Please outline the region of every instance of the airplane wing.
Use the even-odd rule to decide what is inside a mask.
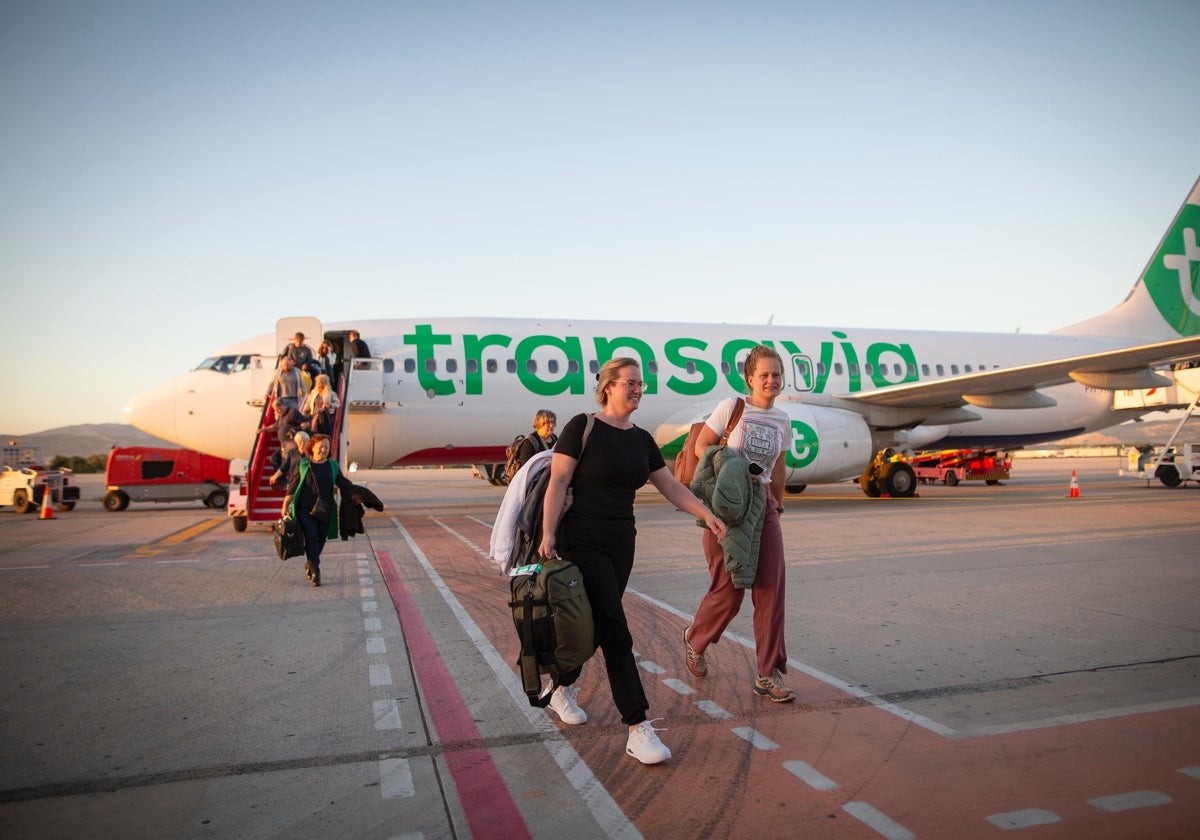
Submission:
[[[1130,390],[1166,386],[1170,381],[1154,373],[1151,368],[1200,359],[1200,335],[1185,338],[1140,345],[924,382],[904,384],[866,392],[838,395],[838,400],[872,406],[899,408],[953,408],[967,403],[983,407],[1006,408],[1024,408],[1055,404],[1053,400],[1037,393],[1037,389],[1076,381],[1087,386],[1112,390]]]

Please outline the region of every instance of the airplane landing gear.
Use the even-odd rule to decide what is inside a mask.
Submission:
[[[868,497],[877,498],[884,495],[892,497],[907,498],[915,495],[917,480],[912,467],[900,460],[893,460],[897,454],[890,448],[879,451],[865,469],[859,481],[861,489]]]

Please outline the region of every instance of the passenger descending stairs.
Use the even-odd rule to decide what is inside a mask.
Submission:
[[[235,488],[231,488],[231,514],[235,530],[244,532],[249,522],[275,522],[280,518],[283,501],[286,495],[286,482],[273,487],[269,480],[275,469],[275,455],[281,450],[276,425],[277,418],[274,401],[269,389],[267,394],[252,452],[238,492],[244,493],[244,508],[240,503],[243,497],[235,494]],[[340,379],[338,390],[340,405],[335,416],[331,447],[332,453],[342,453],[341,444],[348,416],[346,394],[350,373],[348,364],[345,373]]]

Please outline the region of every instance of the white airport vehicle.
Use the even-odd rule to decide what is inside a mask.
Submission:
[[[74,483],[73,473],[69,470],[48,470],[43,465],[41,448],[36,446],[18,445],[14,443],[2,447],[2,465],[0,469],[0,506],[11,506],[16,513],[34,512],[41,507],[45,493],[50,492],[50,503],[65,512],[73,509],[80,498],[80,490]]]
[[[230,459],[269,457],[260,429],[268,424],[266,395],[279,354],[296,330],[341,348],[350,329],[359,329],[373,351],[370,357],[347,362],[339,388],[343,404],[335,453],[343,464],[369,468],[410,465],[474,465],[485,475],[503,459],[504,447],[539,408],[550,408],[562,418],[593,409],[594,374],[607,359],[628,355],[640,361],[647,388],[634,421],[652,432],[667,458],[675,456],[691,423],[707,417],[721,398],[745,390],[740,363],[754,344],[770,343],[785,361],[784,392],[775,404],[791,415],[792,439],[786,458],[788,487],[859,479],[867,495],[912,496],[917,482],[908,464],[877,456],[885,451],[976,448],[1014,449],[1097,430],[1170,405],[1122,408],[1114,404],[1114,392],[1159,388],[1172,382],[1172,367],[1200,360],[1200,184],[1197,180],[1125,301],[1106,313],[1043,335],[748,325],[477,318],[406,318],[324,324],[313,318],[282,318],[274,331],[227,347],[205,360],[199,367],[132,398],[124,412],[132,425],[178,445]]]

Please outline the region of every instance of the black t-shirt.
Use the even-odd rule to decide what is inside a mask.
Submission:
[[[582,518],[590,520],[632,520],[634,499],[637,489],[647,483],[650,474],[666,465],[661,453],[651,434],[637,426],[627,429],[619,429],[599,419],[595,420],[585,449],[580,457],[582,435],[586,422],[586,415],[580,414],[568,421],[555,447],[555,451],[578,460],[572,482],[574,500],[566,519]]]

